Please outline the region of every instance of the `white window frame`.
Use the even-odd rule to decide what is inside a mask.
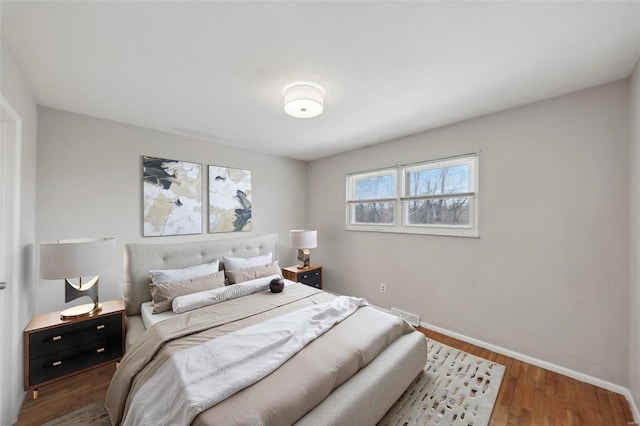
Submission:
[[[346,224],[352,224],[354,229],[365,230],[380,231],[382,227],[395,227],[398,222],[398,207],[397,203],[398,195],[398,188],[399,184],[397,171],[398,170],[394,167],[361,173],[347,175],[346,183],[347,181]],[[393,175],[396,185],[394,197],[386,198],[355,199],[355,184],[356,180],[388,175]],[[369,203],[375,202],[394,202],[394,215],[392,223],[353,223],[355,212],[353,208],[356,204]]]
[[[348,174],[346,178],[346,230],[355,231],[383,232],[468,237],[479,238],[478,213],[479,179],[478,181],[479,157],[476,153],[462,156],[436,160],[393,167],[372,171]],[[468,192],[443,195],[425,196],[410,196],[404,193],[408,190],[408,177],[410,172],[437,169],[455,166],[459,165],[469,165],[469,185]],[[408,224],[408,203],[413,200],[447,198],[458,198],[462,196],[469,198],[469,225],[413,224]],[[396,189],[396,197],[391,199],[355,200],[355,182],[359,179],[389,174],[390,170],[395,173]],[[352,205],[362,202],[385,202],[394,202],[394,224],[379,224],[375,223],[365,224],[353,223],[353,210]]]

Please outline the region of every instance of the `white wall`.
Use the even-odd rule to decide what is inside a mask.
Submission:
[[[20,270],[18,281],[9,283],[13,288],[12,298],[14,303],[9,311],[2,312],[0,320],[8,323],[14,331],[7,336],[3,336],[2,346],[6,345],[10,348],[10,359],[5,360],[1,367],[9,377],[9,383],[2,383],[1,413],[0,424],[12,424],[16,421],[24,394],[22,390],[22,331],[36,310],[36,282],[34,273],[35,215],[37,108],[28,84],[10,52],[2,46],[0,61],[2,65],[0,92],[20,117],[22,124],[20,179],[20,215],[19,238],[20,255],[18,259],[14,259]]]
[[[122,259],[123,244],[135,242],[156,243],[170,243],[210,239],[233,238],[278,232],[280,240],[280,255],[282,267],[294,264],[296,251],[288,248],[288,230],[305,225],[305,195],[306,163],[137,127],[46,108],[39,108],[38,120],[37,233],[38,241],[86,237],[112,236],[117,238],[118,258]],[[207,234],[207,226],[202,235],[142,238],[142,184],[141,157],[147,155],[202,163],[248,169],[252,169],[252,187],[253,223],[251,232],[216,234]],[[40,313],[65,308],[63,281],[40,281]],[[100,300],[122,298],[123,278],[123,267],[120,259],[111,273],[100,274]],[[204,221],[207,214],[206,177],[203,185]]]
[[[631,127],[629,156],[630,162],[630,259],[630,280],[631,286],[629,299],[630,303],[630,350],[629,355],[630,387],[636,406],[640,406],[640,60],[636,65],[630,80],[630,121]]]
[[[628,81],[621,81],[351,152],[311,162],[308,169],[308,227],[318,229],[318,248],[313,252],[314,261],[324,265],[326,288],[337,292],[365,296],[371,303],[384,307],[396,307],[421,314],[422,321],[623,386],[628,386],[629,345],[628,170]],[[344,231],[346,173],[470,153],[479,152],[479,207],[480,239]],[[387,283],[387,294],[379,293],[379,282]]]

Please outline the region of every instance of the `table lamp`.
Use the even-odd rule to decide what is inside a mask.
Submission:
[[[61,319],[68,319],[86,316],[91,316],[97,313],[102,309],[102,305],[98,302],[98,273],[106,271],[113,268],[115,259],[115,238],[99,238],[97,239],[85,239],[59,240],[53,243],[40,243],[40,278],[45,279],[65,279],[65,302],[69,302],[83,296],[88,296],[93,300],[93,304],[75,306],[60,312]],[[82,283],[82,277],[95,276],[86,283]],[[69,278],[78,278],[78,284],[73,284]]]
[[[298,249],[297,254],[297,265],[298,269],[308,269],[310,266],[310,248],[317,248],[317,230],[290,230],[289,237],[289,247]]]

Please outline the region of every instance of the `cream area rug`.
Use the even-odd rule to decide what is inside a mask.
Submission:
[[[505,369],[503,366],[450,347],[433,340],[428,339],[428,359],[424,369],[401,396],[378,424],[380,426],[398,425],[477,426],[488,425]],[[47,422],[44,426],[72,426],[87,425],[96,426],[111,425],[103,405],[103,400],[84,407],[57,419]]]
[[[406,425],[452,425],[479,426],[488,425],[505,370],[503,366],[428,339],[428,359],[424,369],[378,424],[379,426]]]

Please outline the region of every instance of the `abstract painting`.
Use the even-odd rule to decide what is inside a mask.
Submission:
[[[209,165],[209,233],[251,231],[252,227],[251,180],[251,171],[247,170]]]
[[[202,233],[202,181],[201,164],[182,161],[143,156],[143,236],[147,237],[154,236],[197,234]]]

